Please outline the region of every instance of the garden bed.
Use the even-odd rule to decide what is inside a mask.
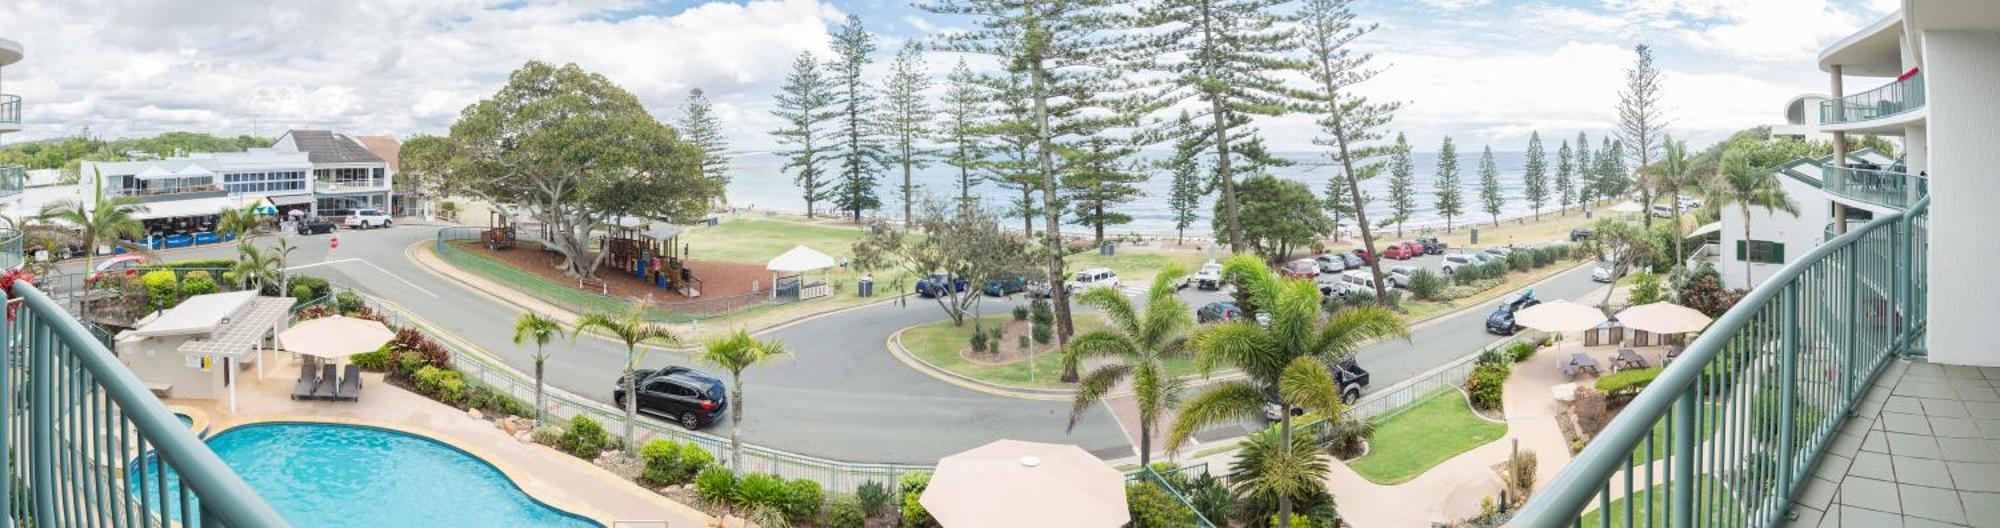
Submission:
[[[970,378],[997,385],[1027,388],[1068,388],[1074,385],[1058,381],[1061,371],[1060,356],[1053,343],[1045,344],[1031,343],[1034,361],[1029,361],[1029,355],[1018,351],[1018,335],[1026,335],[1029,322],[1013,322],[1009,316],[989,316],[980,319],[981,327],[987,329],[1003,327],[1002,352],[999,356],[991,352],[980,354],[971,352],[969,345],[974,326],[971,318],[962,326],[954,326],[949,319],[908,328],[899,335],[902,346],[912,355],[931,366]],[[1199,371],[1191,355],[1169,357],[1165,362],[1166,371],[1175,377],[1197,375]],[[1100,328],[1104,324],[1099,316],[1092,314],[1075,314],[1074,321],[1078,335]],[[1020,325],[1018,330],[1006,330],[1016,325]]]
[[[1506,424],[1492,422],[1474,415],[1465,398],[1457,390],[1443,389],[1404,411],[1380,422],[1371,438],[1369,453],[1349,464],[1354,471],[1373,483],[1387,485],[1399,484],[1413,479],[1446,460],[1503,437],[1508,429]]]

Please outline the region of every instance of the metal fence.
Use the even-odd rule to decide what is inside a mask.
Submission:
[[[1442,389],[1455,389],[1463,385],[1476,367],[1476,361],[1483,350],[1459,358],[1443,366],[1434,369],[1418,378],[1411,379],[1382,391],[1369,393],[1346,408],[1342,415],[1344,420],[1359,420],[1386,419],[1414,404],[1423,402]]]
[[[585,312],[622,313],[635,304],[645,305],[647,319],[657,322],[682,323],[719,317],[761,307],[794,302],[783,297],[773,298],[766,292],[721,296],[703,295],[693,299],[677,301],[659,301],[627,298],[605,295],[600,291],[592,291],[588,284],[562,284],[520,269],[489,256],[465,249],[462,245],[482,240],[483,228],[456,227],[439,229],[434,251],[442,259],[456,266],[551,304],[580,308]],[[516,248],[507,251],[540,251],[541,242],[529,234],[532,230],[520,229]],[[606,268],[599,273],[612,272]]]
[[[5,504],[10,524],[24,526],[285,526],[287,522],[169,412],[84,326],[31,284],[15,283],[8,307],[14,314],[3,324],[8,345],[8,365],[0,379],[0,427],[8,448],[0,464],[10,483],[0,487],[0,504]]]
[[[933,465],[845,462],[797,454],[743,443],[743,468],[748,472],[768,473],[791,479],[803,478],[818,482],[831,492],[853,493],[864,483],[872,481],[893,489],[904,473],[932,471]],[[447,334],[413,317],[398,307],[364,295],[365,302],[394,325],[419,328],[451,352],[453,366],[470,381],[527,402],[534,402],[534,383],[532,378],[479,350],[472,349],[453,340],[439,338]],[[658,438],[699,445],[721,461],[728,461],[730,453],[728,438],[686,429],[657,420],[641,418],[635,426],[640,444]],[[545,385],[544,391],[550,415],[565,419],[583,415],[608,424],[624,423],[623,409]]]
[[[1183,508],[1187,510],[1195,520],[1195,525],[1201,528],[1216,528],[1215,524],[1205,517],[1178,488],[1172,480],[1187,481],[1188,476],[1193,475],[1206,474],[1208,469],[1205,463],[1179,467],[1163,475],[1149,466],[1143,466],[1137,471],[1126,473],[1127,483],[1141,482],[1154,486],[1165,492]]]
[[[1515,516],[1516,526],[1581,526],[1588,517],[1601,527],[1614,524],[1770,526],[1781,522],[1790,501],[1852,409],[1870,388],[1883,363],[1897,354],[1909,354],[1922,342],[1928,199],[1920,200],[1907,212],[1882,217],[1818,247],[1776,274],[1716,321],[1619,414],[1592,443]]]

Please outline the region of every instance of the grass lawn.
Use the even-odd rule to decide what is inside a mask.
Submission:
[[[1581,527],[1588,528],[1626,527],[1625,514],[1629,501],[1637,500],[1632,512],[1633,526],[1667,526],[1666,517],[1670,509],[1669,494],[1665,485],[1635,491],[1631,496],[1616,499],[1610,502],[1611,523],[1602,522],[1599,508],[1592,507],[1582,515]],[[1696,484],[1697,491],[1697,503],[1694,510],[1714,515],[1729,516],[1739,515],[1731,493],[1721,485],[1721,481],[1709,475],[1700,475]],[[1686,520],[1675,519],[1675,524],[1688,524]],[[1732,520],[1721,520],[1721,524],[1733,524]],[[1614,486],[1622,487],[1622,482]]]
[[[1720,404],[1704,402],[1700,404],[1696,419],[1699,430],[1696,437],[1697,446],[1705,441],[1715,430],[1719,419],[1717,414],[1721,408]],[[1664,457],[1669,445],[1668,429],[1664,419],[1655,423],[1649,433],[1652,444],[1651,458],[1656,460]],[[1646,441],[1642,440],[1633,450],[1632,454],[1639,463],[1645,463],[1648,453]],[[1708,417],[1703,424],[1702,416]]]
[[[971,336],[972,322],[968,320],[965,326],[956,327],[947,319],[911,328],[902,333],[901,340],[904,346],[912,354],[931,364],[958,374],[991,383],[1008,386],[1040,388],[1065,388],[1070,385],[1056,381],[1060,374],[1060,364],[1053,354],[1038,355],[1031,374],[1029,361],[1016,361],[1012,363],[995,365],[975,363],[962,357],[958,351],[966,347]],[[1192,357],[1174,357],[1165,362],[1168,373],[1175,376],[1199,375]],[[1078,313],[1074,317],[1078,334],[1101,328],[1104,324],[1099,315]],[[1012,315],[986,316],[982,320],[988,328],[1009,321]]]
[[[852,245],[863,237],[864,233],[859,227],[818,224],[776,219],[754,218],[737,218],[723,221],[715,227],[699,226],[688,227],[680,236],[680,242],[690,247],[690,258],[697,260],[712,260],[753,263],[764,263],[797,245],[804,245],[837,258],[852,255]]]
[[[1390,485],[1407,482],[1442,462],[1484,444],[1500,439],[1506,433],[1507,425],[1485,420],[1475,416],[1464,398],[1454,390],[1444,388],[1419,404],[1378,424],[1370,443],[1370,450],[1365,456],[1350,463],[1350,467],[1366,479],[1377,484]]]
[[[1116,256],[1105,257],[1094,251],[1070,255],[1065,260],[1065,270],[1074,271],[1092,267],[1107,267],[1118,274],[1121,284],[1144,288],[1150,286],[1152,279],[1169,264],[1178,264],[1186,274],[1193,275],[1207,259],[1204,254],[1190,251],[1163,251],[1151,249],[1138,249],[1125,245],[1120,247]]]

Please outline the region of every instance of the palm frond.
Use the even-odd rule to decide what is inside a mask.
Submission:
[[[1197,366],[1205,375],[1224,365],[1234,366],[1263,381],[1274,380],[1275,367],[1267,370],[1260,367],[1275,353],[1275,345],[1268,334],[1256,323],[1248,321],[1236,321],[1205,327],[1194,334],[1192,341],[1197,351],[1195,358]]]
[[[1098,402],[1134,371],[1133,366],[1126,364],[1109,364],[1090,371],[1079,380],[1079,386],[1066,428],[1066,432],[1073,431],[1075,426],[1090,406]]]
[[[1084,305],[1098,308],[1109,322],[1111,327],[1129,335],[1133,335],[1139,333],[1137,312],[1127,297],[1120,291],[1114,288],[1090,288],[1078,296],[1078,303]]]
[[[1245,381],[1230,381],[1212,385],[1181,404],[1169,434],[1167,445],[1169,451],[1176,450],[1194,434],[1213,426],[1248,417],[1257,417],[1262,415],[1265,396],[1260,389]]]
[[[1116,357],[1135,358],[1140,354],[1130,340],[1107,329],[1091,331],[1073,338],[1064,349],[1061,358],[1066,369],[1080,365],[1081,360],[1096,357]]]
[[[1339,415],[1341,405],[1338,386],[1325,364],[1311,357],[1301,355],[1287,365],[1281,375],[1277,386],[1280,399],[1288,405],[1329,417],[1335,417]]]
[[[1310,353],[1328,362],[1334,362],[1351,354],[1363,344],[1375,339],[1392,337],[1409,339],[1409,329],[1395,313],[1383,308],[1373,306],[1345,310],[1334,316],[1320,331],[1311,345]]]

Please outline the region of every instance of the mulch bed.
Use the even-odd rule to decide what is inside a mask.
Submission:
[[[687,264],[702,287],[699,298],[690,299],[675,291],[657,286],[632,274],[606,266],[599,267],[595,278],[602,280],[607,295],[627,299],[650,299],[661,308],[670,311],[715,311],[721,303],[740,301],[745,304],[757,300],[750,295],[753,284],[766,293],[771,289],[771,274],[760,264],[691,260]],[[578,281],[556,268],[563,258],[532,243],[524,243],[507,250],[489,250],[475,241],[461,242],[459,249],[492,259],[559,284],[575,286]],[[585,290],[595,293],[600,291],[593,285]]]
[[[1056,350],[1054,343],[1044,344],[1032,342],[1032,322],[1009,320],[1002,325],[1002,336],[997,345],[989,344],[988,350],[983,353],[973,351],[969,342],[959,350],[959,355],[970,362],[983,365],[1004,365],[1028,359],[1030,353],[1038,357],[1048,355]],[[1029,336],[1030,348],[1024,352],[1018,345],[1020,336]]]

